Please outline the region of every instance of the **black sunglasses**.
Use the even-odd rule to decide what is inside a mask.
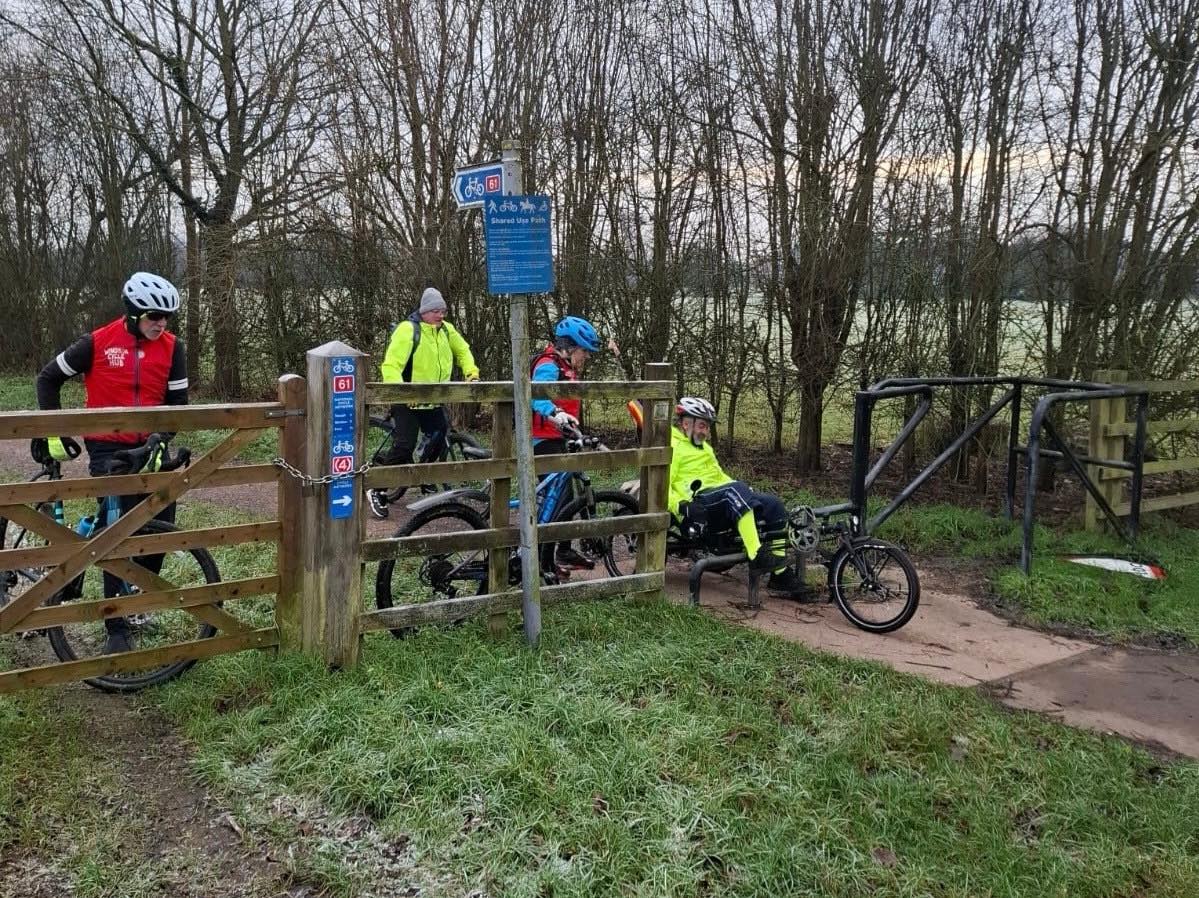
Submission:
[[[172,313],[158,311],[144,312],[143,317],[149,320],[157,322],[167,320],[172,317]]]

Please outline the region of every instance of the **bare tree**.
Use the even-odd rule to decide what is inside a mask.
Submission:
[[[9,318],[0,340],[8,344],[4,357],[26,371],[74,337],[79,330],[117,312],[121,286],[133,266],[148,267],[169,264],[171,249],[163,201],[148,182],[134,146],[112,127],[113,109],[100,98],[64,90],[55,70],[33,53],[16,50],[16,42],[0,44],[0,217],[0,296]]]
[[[1172,325],[1187,302],[1193,301],[1199,264],[1199,170],[1195,165],[1196,116],[1199,111],[1199,47],[1194,28],[1199,6],[1194,0],[1125,3],[1115,0],[1077,1],[1054,27],[1067,40],[1066,48],[1045,47],[1037,67],[1040,111],[1056,189],[1046,207],[1043,279],[1039,283],[1043,303],[1045,366],[1055,377],[1090,377],[1095,367],[1113,365],[1149,376],[1163,364]]]
[[[1012,180],[1016,147],[1028,138],[1024,101],[1030,74],[1026,61],[1036,13],[1029,0],[1013,4],[996,0],[960,0],[947,6],[933,26],[939,38],[930,49],[928,70],[938,126],[935,149],[948,158],[947,188],[950,202],[944,218],[944,272],[943,289],[948,330],[947,373],[966,377],[998,374],[1003,310],[1008,297],[1004,287],[1008,236],[1024,222],[1022,211],[1037,194]],[[946,438],[964,430],[971,407],[971,390],[954,391]],[[980,411],[990,400],[991,388],[981,387],[973,392]],[[959,455],[958,477],[965,480],[969,456],[965,451]]]
[[[797,462],[802,470],[819,470],[825,393],[834,378],[853,323],[870,245],[876,185],[882,159],[920,78],[931,15],[929,2],[844,2],[798,7],[747,5],[733,0],[734,40],[746,79],[747,114],[771,161],[767,188],[771,194],[791,343],[791,359],[798,371],[801,404]]]
[[[51,55],[80,89],[96,92],[119,113],[121,130],[134,142],[161,183],[199,226],[204,268],[203,282],[213,326],[214,390],[218,396],[233,398],[242,393],[241,358],[242,328],[237,299],[238,235],[249,225],[321,195],[331,187],[328,177],[311,166],[311,154],[327,112],[328,96],[321,83],[316,38],[328,11],[328,0],[228,0],[182,5],[176,0],[144,0],[133,4],[83,3],[72,0],[40,0],[38,21],[23,28]],[[108,73],[129,68],[135,77],[114,81]],[[70,32],[70,41],[57,38],[63,28]]]

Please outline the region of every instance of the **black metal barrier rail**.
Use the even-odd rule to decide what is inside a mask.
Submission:
[[[1010,409],[1004,512],[1009,521],[1014,514],[1018,461],[1022,455],[1026,460],[1027,480],[1024,500],[1021,569],[1027,575],[1031,569],[1033,522],[1040,457],[1064,459],[1099,505],[1114,529],[1130,543],[1135,543],[1139,528],[1148,399],[1147,391],[1107,384],[1038,378],[982,377],[944,377],[936,378],[887,378],[855,394],[853,459],[849,505],[855,532],[871,534],[1006,407]],[[902,489],[889,504],[867,521],[867,498],[870,487],[911,436],[931,408],[935,387],[1002,386],[1008,390],[978,417]],[[1137,397],[1136,424],[1131,459],[1101,459],[1075,453],[1057,431],[1048,415],[1053,406],[1066,402]],[[906,396],[920,396],[919,403],[897,435],[871,467],[870,462],[873,411],[878,402]],[[1129,524],[1126,529],[1087,471],[1086,464],[1131,471]],[[1054,390],[1039,399],[1030,418],[1027,444],[1020,444],[1021,407],[1027,387]],[[1041,448],[1043,431],[1056,448]]]
[[[1040,399],[1034,409],[1030,422],[1028,443],[1024,450],[1027,461],[1027,480],[1024,505],[1021,568],[1026,575],[1030,572],[1032,555],[1033,521],[1039,460],[1044,455],[1063,457],[1097,503],[1112,526],[1130,544],[1135,544],[1139,530],[1148,401],[1148,391],[1111,387],[1099,390],[1078,390],[1048,394]],[[1098,459],[1074,453],[1048,417],[1050,409],[1057,403],[1120,398],[1137,397],[1136,421],[1131,460],[1115,459]],[[1131,471],[1129,525],[1126,529],[1084,467],[1083,463]],[[1056,452],[1040,449],[1041,430],[1058,446]]]

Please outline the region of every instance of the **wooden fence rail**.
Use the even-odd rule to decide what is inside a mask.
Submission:
[[[390,383],[372,382],[367,385],[366,405],[441,403],[474,403],[485,404],[508,403],[512,401],[512,382],[479,381],[471,383],[428,384],[414,383]],[[647,379],[640,381],[579,381],[533,382],[531,388],[533,399],[579,398],[584,399],[619,399],[668,400],[673,398],[675,386],[673,380],[651,379],[647,373]],[[673,366],[665,365],[661,368],[673,370]]]
[[[520,593],[509,589],[510,549],[519,543],[518,527],[508,525],[515,442],[511,382],[433,384],[352,383],[349,404],[344,389],[334,386],[334,374],[365,371],[366,357],[339,342],[309,352],[307,376],[285,375],[279,381],[278,402],[0,413],[0,440],[57,436],[62,434],[218,430],[229,432],[187,468],[169,472],[0,484],[0,515],[11,535],[23,528],[39,540],[16,547],[0,544],[0,571],[43,572],[27,589],[0,606],[0,635],[97,622],[173,608],[211,625],[220,632],[211,638],[0,673],[0,692],[149,668],[251,648],[280,647],[317,654],[333,666],[354,664],[362,632],[488,614],[494,628],[508,610],[520,607]],[[549,523],[537,529],[539,543],[638,534],[636,574],[545,586],[546,604],[662,593],[666,536],[670,401],[675,390],[671,365],[647,365],[644,381],[533,384],[533,396],[642,400],[646,413],[641,448],[536,456],[536,472],[615,471],[629,466],[641,471],[640,507],[637,514]],[[361,462],[368,406],[460,402],[493,403],[492,459],[357,469],[349,498],[328,479],[332,465],[331,435],[351,420],[354,458]],[[365,539],[364,490],[435,482],[490,482],[491,529],[390,539]],[[363,611],[361,586],[363,565],[403,557],[469,549],[489,552],[489,592],[463,598]],[[278,510],[271,520],[179,531],[139,533],[154,515],[196,488],[277,484]],[[276,569],[216,582],[175,584],[141,566],[134,559],[200,549],[257,543],[278,546]],[[86,538],[49,515],[52,503],[125,494],[144,498],[112,524]],[[60,603],[47,602],[88,568],[98,567],[135,587],[133,594]],[[264,431],[278,433],[278,455],[284,464],[235,464],[234,458]],[[252,626],[233,613],[242,599],[274,595],[274,627]]]
[[[92,409],[12,412],[0,414],[0,440],[33,438],[85,433],[136,433],[276,427],[283,426],[283,406],[279,403],[246,403],[233,405],[156,406],[131,409],[98,408]]]
[[[196,548],[207,548],[258,542],[276,542],[281,532],[280,521],[267,521],[247,524],[189,530],[175,532],[130,536],[97,560],[140,557]],[[73,550],[72,545],[60,544],[0,550],[0,571],[56,566],[68,558]]]
[[[365,541],[362,546],[363,561],[377,561],[404,556],[442,554],[458,551],[472,551],[516,547],[519,543],[518,527],[513,526],[476,530],[466,530],[426,535],[417,535]],[[537,526],[538,543],[569,541],[584,538],[604,538],[621,534],[638,534],[656,531],[670,526],[670,515],[666,512],[652,512],[616,517],[554,522]]]
[[[280,403],[254,403],[238,405],[39,411],[0,414],[0,437],[17,439],[85,432],[143,432],[220,428],[232,432],[186,468],[167,473],[62,479],[0,485],[0,518],[5,519],[6,546],[0,547],[0,571],[21,571],[38,578],[0,609],[0,635],[98,622],[108,618],[176,609],[216,628],[218,636],[143,649],[116,656],[100,656],[0,673],[0,692],[73,680],[153,668],[168,663],[278,643],[274,629],[254,629],[223,606],[227,602],[277,593],[281,577],[275,572],[199,585],[173,583],[131,559],[202,548],[278,541],[281,531],[279,520],[149,534],[138,533],[156,514],[196,487],[243,485],[276,481],[280,474],[274,465],[230,465],[231,461],[255,436],[283,426]],[[144,495],[143,500],[114,523],[86,538],[51,517],[51,503],[113,495]],[[137,588],[131,595],[46,605],[61,589],[94,565]],[[11,543],[21,531],[35,538],[16,548]]]
[[[522,598],[519,589],[382,609],[364,613],[360,618],[363,631],[402,628],[455,621],[486,613],[491,614],[502,613],[520,608]],[[637,595],[659,595],[664,587],[664,571],[657,571],[604,579],[542,586],[542,601],[549,605]]]
[[[1135,434],[1135,422],[1128,421],[1127,400],[1117,398],[1091,402],[1089,453],[1094,458],[1125,458],[1125,440]],[[1117,515],[1126,516],[1131,513],[1131,503],[1124,495],[1124,484],[1132,476],[1130,471],[1093,468],[1093,475],[1101,493]],[[1199,381],[1151,381],[1129,382],[1125,371],[1107,370],[1095,372],[1095,381],[1130,386],[1153,394],[1174,393],[1199,393]],[[1142,498],[1141,512],[1159,511],[1199,503],[1199,490]],[[1194,471],[1199,470],[1199,457],[1184,457],[1144,462],[1142,471],[1146,475]],[[1199,432],[1199,417],[1185,419],[1148,421],[1146,430],[1148,435]],[[1103,517],[1094,499],[1088,494],[1086,498],[1085,521],[1087,530],[1100,530]]]

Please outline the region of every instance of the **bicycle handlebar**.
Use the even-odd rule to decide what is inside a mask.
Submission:
[[[108,461],[107,470],[109,474],[140,473],[155,452],[161,450],[162,456],[157,472],[168,472],[189,465],[191,457],[191,449],[184,447],[178,448],[173,456],[171,453],[169,443],[156,436],[150,438],[143,446],[133,449],[116,451]]]
[[[597,437],[585,435],[580,431],[573,428],[569,431],[563,431],[566,441],[567,452],[588,451],[608,451],[608,447]]]

